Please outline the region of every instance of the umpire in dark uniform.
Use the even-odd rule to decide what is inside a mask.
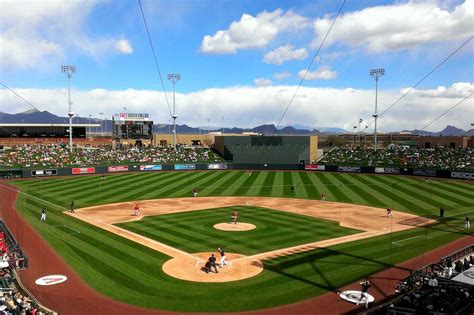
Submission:
[[[211,270],[212,266],[217,274],[218,272],[216,265],[216,258],[213,253],[212,255],[211,253],[211,255],[208,260],[210,267]]]

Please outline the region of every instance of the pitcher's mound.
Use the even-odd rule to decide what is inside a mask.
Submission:
[[[207,273],[204,270],[205,263],[212,253],[208,252],[196,253],[191,255],[200,259],[199,261],[192,257],[183,255],[169,260],[163,264],[162,268],[165,273],[175,278],[189,281],[202,282],[226,282],[246,279],[257,275],[263,271],[263,265],[258,259],[248,259],[238,260],[246,256],[232,253],[226,253],[227,260],[227,264],[221,268],[218,265],[220,257],[216,252],[214,254],[217,260],[217,267],[218,273],[212,268],[211,272]]]
[[[255,229],[256,227],[254,224],[238,222],[235,224],[229,222],[225,222],[227,223],[220,223],[216,224],[213,226],[215,229],[227,231],[246,231]]]

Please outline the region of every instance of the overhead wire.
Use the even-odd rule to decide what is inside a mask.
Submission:
[[[322,40],[320,44],[305,72],[287,105],[282,115],[277,124],[275,132],[279,129],[278,128],[291,105],[299,90],[306,78],[311,69],[311,68],[317,57],[334,25],[342,10],[344,6],[346,1],[344,0],[343,1],[338,11],[331,24]]]
[[[2,82],[0,82],[0,86],[1,85],[17,97],[30,106],[35,109],[41,114],[45,116],[49,120],[50,120],[52,124],[56,124],[59,122],[56,122],[44,112],[42,111],[36,106],[28,100],[26,99],[18,93],[4,83]],[[10,133],[10,135],[12,135],[14,134],[5,127],[3,127],[4,130]]]
[[[413,90],[429,77],[432,74],[449,60],[453,56],[472,40],[474,36],[471,36],[460,45],[438,64],[422,78],[416,83],[403,93],[399,98],[386,108],[378,115],[378,119],[380,119],[384,114],[395,106]],[[371,125],[375,120],[376,119],[372,119],[371,121],[367,123],[367,127]]]
[[[473,95],[474,93],[472,93],[468,95],[444,112],[438,116],[433,120],[422,128],[419,130],[423,130],[425,129],[429,126],[431,125],[439,119],[455,108],[460,105]]]
[[[141,0],[138,0],[139,5],[142,17],[145,27],[148,38],[149,43],[153,56],[155,65],[158,72],[159,77],[161,85],[168,109],[171,117],[173,116],[165,88],[162,76],[157,57],[155,51],[153,43],[151,39],[151,38],[148,26],[144,12],[141,2]]]
[[[337,19],[345,6],[346,0],[343,0],[341,5],[330,26],[326,32],[318,48],[314,54],[306,70],[288,103],[285,108],[277,124],[275,129],[272,133],[271,136],[275,135],[280,125],[287,113],[302,85],[311,69],[311,68],[319,54]],[[261,154],[258,160],[258,164],[260,162],[264,154],[264,150],[262,150]]]

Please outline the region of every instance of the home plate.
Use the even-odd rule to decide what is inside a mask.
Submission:
[[[366,302],[366,297],[361,300],[360,300],[362,293],[361,291],[349,290],[348,291],[344,291],[340,293],[339,294],[340,297],[345,300],[351,303],[356,303],[365,304]],[[368,302],[370,303],[374,301],[376,299],[371,295],[367,293],[366,294],[368,297]]]
[[[44,286],[54,285],[62,283],[66,281],[67,279],[67,277],[63,275],[49,275],[37,279],[35,282],[37,285]]]

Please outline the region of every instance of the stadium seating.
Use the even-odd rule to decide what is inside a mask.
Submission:
[[[149,147],[125,147],[114,149],[110,146],[88,147],[74,147],[71,155],[65,145],[40,145],[17,145],[0,153],[0,165],[7,167],[26,167],[49,166],[59,167],[116,164],[141,163],[175,163],[182,162],[187,163],[210,162],[222,161],[221,157],[208,148],[202,147],[178,146],[176,151],[171,147],[167,146]]]
[[[466,149],[452,149],[439,147],[434,149],[427,149],[412,147],[391,145],[387,148],[378,149],[376,152],[371,148],[336,147],[325,155],[322,159],[318,161],[319,164],[334,165],[343,165],[399,167],[440,169],[447,170],[474,170],[474,149],[470,148]]]

